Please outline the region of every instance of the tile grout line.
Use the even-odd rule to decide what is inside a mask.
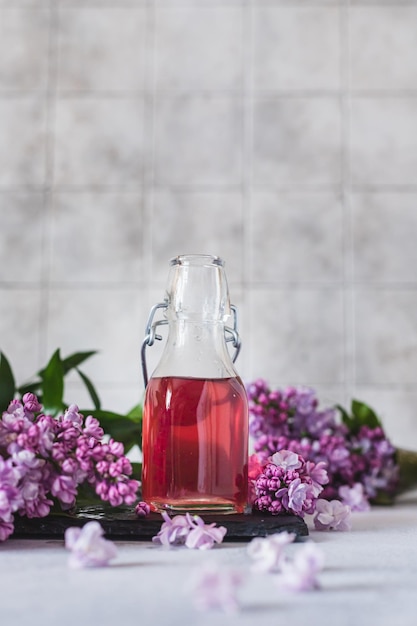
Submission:
[[[144,144],[147,154],[145,161],[143,179],[143,186],[144,246],[144,253],[146,260],[145,292],[147,296],[146,300],[149,310],[152,305],[153,269],[153,240],[154,218],[155,186],[156,131],[156,109],[157,53],[156,28],[157,22],[157,13],[154,0],[149,0],[147,7],[147,19],[146,60],[145,89],[146,93],[145,102],[145,115]],[[142,328],[142,334],[138,338],[138,345],[141,345],[146,329]],[[143,384],[142,376],[140,376],[140,388]],[[148,311],[144,311],[144,315],[148,316]],[[139,348],[138,350],[138,362],[139,360]]]
[[[272,184],[259,184],[251,183],[251,189],[259,191],[274,192],[290,194],[304,193],[309,194],[330,194],[338,193],[344,190],[342,184],[313,184],[304,183]],[[117,193],[136,194],[141,192],[143,184],[134,185],[114,184],[57,184],[53,185],[54,191],[72,194],[84,193],[88,191],[99,194],[112,194]],[[197,192],[216,193],[235,193],[242,190],[242,185],[238,183],[203,183],[199,184],[173,183],[166,183],[160,182],[153,185],[155,189],[187,193]],[[349,187],[352,192],[363,193],[374,193],[404,195],[417,193],[417,184],[404,184],[377,183],[373,184],[350,184]],[[0,195],[14,194],[20,192],[41,192],[45,190],[46,183],[38,184],[17,184],[0,186]]]
[[[144,93],[143,132],[143,142],[144,156],[142,176],[142,197],[143,201],[142,212],[143,222],[142,237],[145,274],[144,280],[149,298],[150,294],[152,263],[152,212],[154,188],[154,166],[155,142],[154,138],[155,130],[154,95],[155,69],[155,8],[153,0],[148,0],[145,6],[146,10],[146,36],[144,46],[144,52],[146,61],[143,88]],[[142,341],[142,336],[137,339]]]
[[[247,347],[245,351],[242,366],[243,371],[250,371],[251,358],[252,354],[251,347],[251,316],[249,312],[251,305],[251,294],[248,288],[250,281],[250,273],[252,265],[251,238],[252,212],[251,202],[252,164],[252,155],[253,115],[251,94],[252,90],[252,74],[251,51],[253,44],[253,24],[252,5],[249,0],[242,6],[242,125],[242,210],[243,230],[242,253],[241,294],[242,306],[246,311],[246,317],[247,339],[241,336],[243,348]]]
[[[39,327],[38,354],[43,363],[47,357],[47,344],[49,317],[50,283],[52,255],[52,224],[53,202],[54,154],[54,136],[56,97],[57,67],[58,63],[57,54],[58,20],[58,11],[53,0],[49,0],[49,17],[48,66],[46,93],[45,150],[45,166],[44,201],[43,235],[42,248],[42,270],[40,294],[41,298]]]
[[[354,292],[353,283],[354,277],[353,258],[353,237],[351,211],[351,185],[350,152],[350,119],[351,97],[350,88],[351,84],[350,73],[350,39],[349,18],[350,0],[342,0],[340,7],[341,47],[341,80],[342,84],[341,97],[342,133],[342,197],[344,240],[344,276],[343,299],[344,331],[344,375],[345,401],[348,402],[352,394],[352,389],[356,379],[355,364],[356,353],[354,319]]]

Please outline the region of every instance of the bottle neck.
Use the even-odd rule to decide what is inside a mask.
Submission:
[[[169,321],[168,335],[164,351],[158,365],[151,377],[163,377],[168,376],[202,378],[214,379],[236,377],[236,372],[226,345],[224,325],[222,322],[210,322],[198,320],[190,320],[178,319]]]

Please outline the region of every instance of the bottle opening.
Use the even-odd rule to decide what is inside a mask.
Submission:
[[[170,260],[170,265],[173,266],[178,265],[207,267],[212,266],[224,267],[224,262],[219,256],[204,254],[185,254],[183,255],[179,255],[175,257]]]

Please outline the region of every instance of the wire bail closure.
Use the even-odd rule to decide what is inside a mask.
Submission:
[[[146,359],[146,346],[150,347],[154,344],[155,340],[161,341],[164,338],[156,332],[158,326],[166,325],[170,322],[166,319],[153,320],[158,309],[166,309],[169,303],[165,302],[155,304],[151,308],[146,327],[144,340],[143,340],[141,348],[141,359],[142,371],[145,388],[147,387],[148,381],[148,373]],[[233,314],[233,329],[225,325],[225,341],[232,344],[235,349],[235,351],[232,357],[232,361],[234,364],[241,350],[241,342],[237,327],[237,310],[235,305],[230,305],[230,308]]]

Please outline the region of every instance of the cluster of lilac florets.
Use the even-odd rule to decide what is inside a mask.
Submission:
[[[349,498],[349,489],[356,500],[356,509],[365,508],[377,494],[383,492],[391,496],[395,493],[398,483],[398,466],[395,459],[395,449],[386,437],[381,427],[370,428],[364,425],[355,432],[351,432],[347,426],[337,420],[337,410],[332,408],[319,409],[319,404],[315,391],[311,389],[290,387],[272,392],[264,380],[258,380],[248,386],[249,407],[251,416],[250,432],[254,440],[255,459],[252,463],[264,465],[273,454],[281,450],[289,450],[314,463],[325,462],[329,480],[320,497],[328,500]],[[362,494],[361,502],[357,501],[359,489]]]
[[[290,512],[302,517],[306,514],[314,513],[317,499],[328,479],[325,464],[321,462],[317,464],[303,459],[300,455],[288,450],[281,450],[273,455],[255,480],[254,485],[256,496],[253,504],[255,509],[268,512],[274,515],[285,512]]]
[[[75,405],[71,405],[63,414],[56,418],[42,412],[42,407],[34,394],[28,393],[20,400],[12,401],[0,420],[0,540],[4,540],[13,533],[15,512],[30,518],[47,516],[54,502],[59,502],[63,509],[70,509],[75,503],[79,485],[85,483],[91,486],[99,497],[113,506],[117,506],[123,503],[131,505],[135,502],[139,481],[129,478],[132,472],[131,462],[124,456],[124,445],[111,439],[107,442],[102,441],[104,433],[97,419],[90,416],[84,417]]]

